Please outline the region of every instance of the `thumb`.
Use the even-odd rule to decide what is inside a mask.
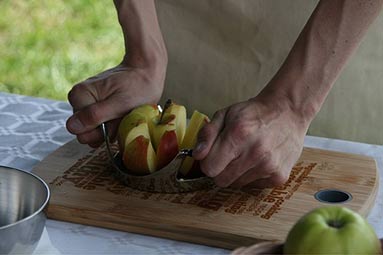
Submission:
[[[201,160],[205,158],[209,152],[220,132],[223,129],[224,125],[224,121],[226,113],[226,109],[222,109],[224,110],[217,111],[214,115],[211,121],[211,122],[208,123],[199,131],[198,138],[195,148],[193,150],[193,157],[197,160]]]

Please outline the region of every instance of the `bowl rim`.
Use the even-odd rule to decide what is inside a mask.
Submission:
[[[22,223],[23,222],[27,221],[43,211],[46,207],[49,202],[51,194],[49,187],[45,181],[41,178],[35,174],[27,171],[11,167],[5,166],[0,166],[0,168],[7,168],[11,170],[15,170],[31,176],[38,180],[39,182],[43,184],[47,193],[46,198],[42,205],[36,211],[30,215],[22,219],[7,225],[1,226],[0,225],[0,230],[3,230]]]

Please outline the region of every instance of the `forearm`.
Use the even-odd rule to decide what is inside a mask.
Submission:
[[[297,112],[309,123],[314,117],[320,108],[330,90],[345,64],[360,43],[365,33],[382,8],[382,0],[375,0],[369,1],[359,0],[322,0],[314,11],[294,45],[291,51],[280,69],[268,86],[264,89],[263,93],[267,93],[276,94],[289,99],[290,106]]]
[[[167,61],[167,52],[158,21],[156,11],[154,0],[113,0],[116,7],[119,21],[123,31],[125,43],[126,55],[124,60],[128,65],[139,68],[144,67],[159,66],[166,67]]]

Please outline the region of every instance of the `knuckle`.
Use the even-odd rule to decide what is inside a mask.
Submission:
[[[274,174],[271,178],[270,176],[270,184],[273,186],[280,186],[287,182],[289,175],[284,173],[276,173],[278,174]]]
[[[271,154],[271,152],[268,152],[265,159],[264,168],[270,173],[274,172],[279,168],[278,164],[274,158]]]
[[[224,117],[225,115],[225,111],[222,109],[217,111],[213,114],[213,119],[219,119]]]
[[[100,144],[102,142],[102,138],[97,132],[93,131],[83,134],[79,135],[77,135],[77,140],[82,144],[88,144],[92,146],[93,147],[97,147],[96,145]]]
[[[249,149],[249,154],[252,159],[260,159],[265,156],[268,157],[268,153],[266,148],[264,144],[265,143],[261,143],[257,142],[256,143],[252,145]]]
[[[275,160],[274,160],[271,152],[264,152],[262,158],[259,160],[261,160],[261,164],[257,171],[263,176],[269,176],[274,173],[277,172],[278,166],[278,165]],[[259,155],[258,158],[260,158]]]
[[[236,143],[241,143],[249,138],[249,136],[251,133],[251,128],[243,122],[239,121],[240,122],[232,123],[230,127],[233,138]]]
[[[225,173],[226,174],[220,175],[214,178],[214,182],[218,187],[225,188],[229,187],[233,182],[234,181],[233,177],[229,174]]]
[[[68,100],[71,104],[73,103],[75,98],[82,94],[84,90],[84,87],[82,83],[79,83],[72,87],[73,88],[69,91],[68,96]]]
[[[206,175],[210,177],[214,177],[218,175],[217,171],[218,170],[214,168],[211,163],[205,160],[201,160],[203,161],[200,161],[200,167],[202,172],[206,174]]]
[[[220,178],[215,178],[214,181],[217,186],[223,188],[229,187],[231,183],[231,181],[226,179]]]
[[[84,135],[77,135],[77,141],[78,139],[79,143],[84,144],[86,144],[94,142],[90,140],[88,136]]]
[[[86,117],[88,121],[91,125],[99,125],[97,124],[101,123],[101,115],[99,110],[98,112],[98,108],[94,105],[90,105],[92,106],[89,106],[86,112]]]
[[[212,126],[209,124],[207,124],[199,131],[198,136],[198,140],[201,141],[205,141],[209,139],[213,134],[214,130]]]

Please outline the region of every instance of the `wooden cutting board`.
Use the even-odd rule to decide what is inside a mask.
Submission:
[[[174,239],[232,249],[237,247],[250,245],[260,241],[269,240],[283,241],[292,225],[305,213],[317,207],[328,205],[315,199],[314,195],[320,190],[333,189],[348,192],[353,198],[341,204],[366,216],[372,207],[378,190],[378,180],[376,164],[374,159],[364,156],[308,148],[304,148],[302,155],[292,171],[288,182],[283,186],[271,189],[260,190],[252,188],[238,190],[214,188],[190,193],[172,194],[151,193],[134,190],[125,186],[115,179],[104,148],[93,150],[73,140],[57,150],[37,165],[33,171],[47,182],[51,190],[51,198],[47,213],[49,218],[54,219]]]

